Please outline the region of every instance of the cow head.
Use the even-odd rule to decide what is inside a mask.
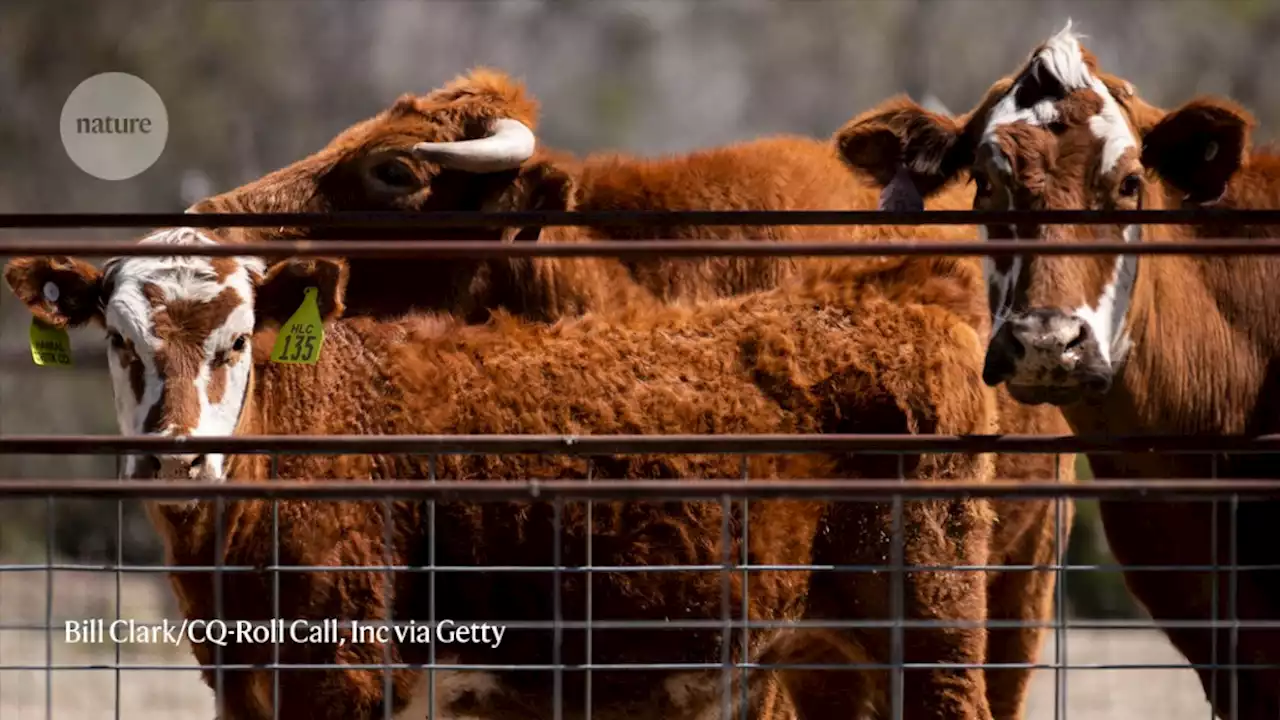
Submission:
[[[926,196],[966,171],[975,185],[975,210],[1136,209],[1161,206],[1164,197],[1157,183],[1150,183],[1143,165],[1143,137],[1157,132],[1164,113],[1140,100],[1129,83],[1103,72],[1069,25],[1035,50],[1018,73],[995,84],[977,107],[963,118],[951,118],[932,113],[905,99],[894,99],[848,123],[837,138],[847,163],[886,179],[903,169]],[[991,386],[1006,382],[1012,395],[1021,402],[1063,405],[1107,392],[1129,349],[1128,310],[1138,271],[1137,256],[1023,256],[984,260],[992,326],[984,379]],[[1025,224],[981,226],[982,239],[992,242],[1058,242],[1142,241],[1142,226],[1054,225]]]
[[[548,159],[535,157],[538,106],[521,84],[495,70],[479,69],[423,96],[403,95],[389,108],[344,130],[320,151],[236,189],[195,203],[187,212],[283,212],[481,210],[515,211],[534,209],[565,209],[571,202],[572,182]]]
[[[346,267],[337,261],[297,259],[279,263],[264,273],[263,262],[255,258],[213,258],[192,256],[114,258],[100,269],[80,259],[65,257],[16,258],[4,269],[8,286],[37,319],[55,327],[99,326],[106,334],[117,421],[122,436],[231,436],[240,428],[251,391],[253,368],[253,332],[264,321],[284,322],[302,302],[304,285],[317,285],[322,319],[340,314]],[[127,457],[122,475],[137,479],[181,479],[224,480],[227,469],[223,454]],[[201,245],[216,242],[195,230],[184,228],[157,232],[141,241],[145,244]]]
[[[497,71],[480,68],[422,96],[403,95],[389,108],[344,130],[318,152],[228,192],[197,202],[188,209],[188,213],[229,212],[272,213],[370,211],[395,212],[471,211],[484,212],[573,210],[575,187],[567,162],[536,148],[537,104],[520,83]],[[349,299],[353,312],[395,316],[413,307],[479,314],[477,320],[488,316],[484,309],[506,299],[485,297],[511,270],[494,262],[406,258],[357,260],[354,264],[369,270],[355,273]],[[264,228],[245,234],[246,239],[414,239],[532,241],[540,238],[539,228],[395,228],[363,230],[354,238],[348,229]]]

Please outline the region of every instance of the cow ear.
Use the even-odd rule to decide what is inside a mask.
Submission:
[[[900,167],[891,181],[882,188],[877,208],[882,211],[893,212],[919,212],[925,209],[924,201],[917,190],[908,172],[905,167]]]
[[[318,289],[316,301],[321,322],[327,322],[341,316],[345,309],[344,302],[349,273],[346,262],[341,259],[318,257],[289,258],[270,266],[256,286],[255,305],[255,315],[258,327],[265,323],[283,324],[300,308],[305,298],[305,289],[313,287]]]
[[[82,260],[65,256],[15,258],[5,268],[5,279],[11,290],[35,317],[46,324],[59,328],[80,326],[90,321],[103,322],[103,304],[104,298],[102,274],[96,267]]]
[[[889,100],[850,121],[835,136],[836,149],[849,167],[868,173],[882,186],[890,185],[901,169],[905,169],[915,188],[925,196],[930,195],[955,177],[958,172],[972,164],[972,152],[962,140],[964,127],[955,120],[927,110],[904,95]]]
[[[1250,113],[1231,102],[1214,98],[1197,98],[1166,115],[1144,135],[1141,161],[1144,166],[1153,170],[1166,182],[1187,195],[1189,201],[1201,203],[1214,201],[1223,195],[1231,178],[1245,162],[1255,121]]]
[[[525,163],[517,172],[514,179],[502,187],[482,209],[486,211],[507,212],[547,212],[572,211],[575,207],[576,183],[571,175],[554,161],[547,159],[536,159]],[[502,237],[503,242],[536,241],[540,235],[540,227],[526,228],[505,228]]]

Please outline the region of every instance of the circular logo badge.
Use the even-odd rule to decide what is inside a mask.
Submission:
[[[103,180],[125,180],[140,174],[156,162],[165,147],[168,133],[167,111],[158,93],[141,78],[125,73],[109,72],[96,75],[85,80],[74,89],[64,104],[60,121],[61,139],[71,160],[85,172]]]

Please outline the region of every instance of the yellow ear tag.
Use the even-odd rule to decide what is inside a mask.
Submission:
[[[317,303],[318,289],[314,287],[305,288],[303,301],[298,309],[281,328],[270,357],[273,362],[291,364],[314,364],[318,362],[324,338],[324,334]]]
[[[30,344],[33,361],[37,366],[61,366],[68,367],[72,365],[69,336],[65,329],[49,326],[33,316],[30,331]]]

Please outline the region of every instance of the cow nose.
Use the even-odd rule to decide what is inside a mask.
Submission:
[[[131,479],[144,480],[154,479],[159,476],[161,468],[161,463],[157,456],[149,454],[134,456],[133,462]]]
[[[206,461],[206,456],[202,454],[184,454],[180,455],[171,455],[159,456],[156,460],[159,469],[157,475],[160,479],[182,480],[195,479]]]
[[[1023,371],[1037,373],[1041,371],[1065,371],[1076,364],[1068,355],[1075,348],[1084,349],[1091,337],[1091,329],[1081,318],[1052,310],[1035,310],[1008,319],[990,340],[983,372],[984,383],[993,387],[1019,376],[1027,377]]]
[[[1060,361],[1064,353],[1081,345],[1089,339],[1089,325],[1077,316],[1053,311],[1034,311],[1009,320],[1012,339],[1024,349],[1027,362],[1056,363]]]

